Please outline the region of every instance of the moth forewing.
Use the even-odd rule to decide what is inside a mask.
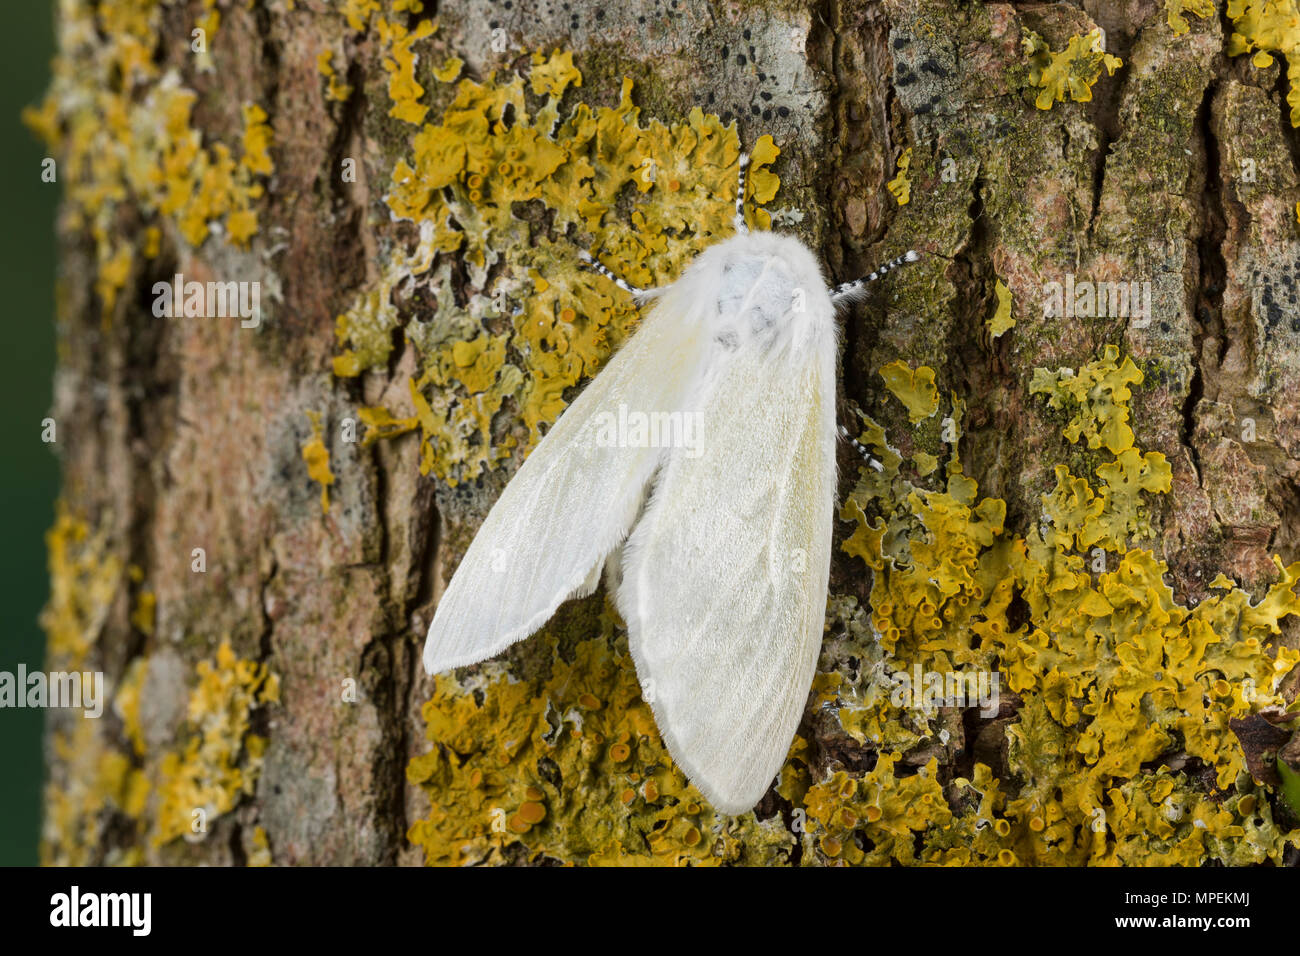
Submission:
[[[625,546],[618,604],[629,628],[629,644],[641,681],[653,681],[655,721],[674,760],[714,806],[730,814],[750,809],[761,797],[784,761],[807,699],[821,641],[830,558],[835,466],[834,376],[835,336],[832,308],[811,255],[792,241],[753,243],[737,239],[716,258],[767,286],[761,289],[721,290],[732,308],[718,310],[707,364],[691,397],[704,439],[703,454],[693,458],[673,449],[662,464],[650,501]],[[795,287],[805,291],[805,313],[790,308]],[[705,272],[688,277],[694,282],[717,277]],[[771,267],[770,254],[779,253],[779,267]],[[697,294],[719,297],[717,287]]]
[[[661,409],[679,408],[697,369],[693,357],[700,353],[700,331],[677,312],[656,308],[641,322],[641,327],[564,412],[513,477],[479,529],[440,600],[426,640],[423,663],[430,674],[488,659],[540,628],[564,600],[593,591],[606,557],[624,541],[644,499],[647,485],[663,457],[664,448],[603,441],[599,431],[621,405]]]

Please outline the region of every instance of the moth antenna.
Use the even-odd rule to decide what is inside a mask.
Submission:
[[[644,289],[632,285],[595,259],[587,250],[578,248],[578,256],[587,267],[615,283],[619,288],[633,296],[639,302],[653,297],[660,291],[656,289]]]
[[[739,158],[739,172],[735,204],[736,211],[734,220],[736,232],[742,234],[748,233],[748,228],[745,221],[744,210],[744,203],[746,184],[747,170],[750,160],[749,154],[742,152]]]
[[[856,439],[852,435],[845,426],[839,424],[838,429],[840,436],[850,443],[871,468],[878,472],[883,472],[883,464],[871,454],[869,450]]]
[[[889,272],[906,263],[918,261],[920,257],[919,253],[914,250],[908,252],[885,263],[866,276],[853,281],[838,285],[831,290],[831,300],[837,306],[856,299],[864,295],[869,284],[881,278]]]

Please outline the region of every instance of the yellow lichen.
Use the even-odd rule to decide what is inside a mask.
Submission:
[[[397,437],[420,427],[419,415],[401,419],[394,418],[388,410],[380,407],[362,407],[358,413],[359,420],[367,427],[362,446],[367,446],[377,440]],[[410,384],[414,386],[413,379]]]
[[[915,423],[933,415],[938,407],[938,395],[935,386],[935,374],[933,370],[924,366],[913,371],[910,366],[900,360],[890,363],[882,368],[879,373],[888,388],[907,408],[910,422]]]
[[[789,858],[787,837],[800,841],[804,864],[1176,864],[1280,862],[1286,845],[1300,845],[1300,831],[1285,832],[1271,818],[1267,791],[1251,779],[1229,720],[1285,704],[1280,684],[1300,660],[1300,652],[1269,644],[1283,617],[1300,613],[1300,563],[1279,569],[1279,579],[1257,603],[1221,575],[1217,595],[1190,609],[1178,603],[1164,577],[1167,567],[1149,551],[1124,547],[1124,539],[1146,527],[1145,498],[1169,492],[1167,465],[1110,423],[1127,420],[1130,385],[1140,382],[1129,361],[1112,349],[1077,371],[1040,372],[1043,395],[1073,414],[1072,441],[1105,434],[1122,446],[1096,469],[1103,490],[1058,471],[1058,491],[1043,494],[1043,524],[1022,535],[1007,530],[1005,503],[981,497],[952,449],[939,488],[913,486],[880,427],[868,420],[864,438],[882,462],[883,474],[868,468],[842,511],[858,528],[842,547],[873,570],[869,609],[850,598],[831,597],[830,628],[811,705],[875,758],[869,772],[813,774],[807,741],[797,736],[775,789],[802,824],[786,832],[780,818],[743,814],[723,826],[666,758],[608,606],[598,616],[600,636],[564,653],[554,637],[540,657],[553,662],[546,677],[516,677],[494,663],[463,679],[442,675],[424,713],[433,750],[411,762],[407,776],[430,795],[430,816],[412,826],[410,837],[435,863],[567,862],[610,863],[779,862]],[[977,761],[968,779],[955,776],[944,749],[954,707],[999,706],[999,695],[955,705],[944,701],[962,674],[998,676],[1003,708],[1010,690],[1017,699],[1006,729],[1006,776]],[[939,676],[939,692],[928,702],[898,698],[898,674]],[[1165,763],[1176,757],[1210,769],[1216,789],[1209,793],[1195,775]],[[1116,551],[1104,562],[1078,551],[1094,540]],[[482,341],[460,351],[469,364],[489,346]],[[905,364],[888,377],[907,378],[904,394],[917,388]],[[921,452],[913,456],[923,477],[934,472]]]
[[[158,221],[142,223],[136,236],[123,238],[120,208],[128,207],[147,218],[170,220],[181,239],[196,247],[217,231],[229,242],[244,247],[257,229],[255,205],[273,168],[270,156],[271,134],[265,113],[253,103],[242,106],[244,129],[239,159],[222,143],[207,144],[189,122],[196,95],[182,86],[178,71],[168,67],[160,45],[171,41],[162,26],[163,5],[132,0],[105,0],[99,4],[69,3],[61,7],[58,25],[60,36],[51,85],[41,106],[24,112],[24,119],[59,159],[59,180],[65,187],[64,228],[87,232],[94,239],[97,271],[96,289],[105,319],[111,314],[142,248],[144,258],[157,257],[160,237]],[[211,33],[216,29],[218,13],[209,1],[196,24]]]
[[[939,460],[937,456],[923,451],[918,451],[912,456],[919,475],[923,477],[930,475],[938,468]]]
[[[340,11],[346,20],[348,25],[353,31],[360,32],[365,30],[371,14],[380,12],[381,8],[378,0],[343,0]]]
[[[349,346],[333,359],[334,374],[340,377],[355,377],[368,369],[386,365],[392,349],[392,331],[399,323],[398,312],[391,299],[393,290],[405,280],[426,274],[437,251],[454,251],[461,238],[448,230],[439,231],[433,222],[421,223],[419,243],[410,255],[398,252],[375,285],[361,292],[347,311],[336,317],[335,336],[339,346]]]
[[[274,168],[268,151],[271,144],[272,136],[270,126],[266,123],[267,115],[263,109],[255,104],[246,104],[242,110],[245,127],[242,144],[243,150],[241,165],[254,175],[269,176]]]
[[[148,748],[140,706],[150,666],[148,656],[133,658],[118,683],[111,709],[120,722],[124,740],[115,738],[110,721],[77,718],[70,732],[58,728],[52,735],[56,761],[45,795],[45,819],[41,844],[42,862],[55,865],[134,864],[145,862],[145,844],[160,847],[183,834],[200,840],[212,821],[253,791],[261,767],[266,739],[249,732],[256,710],[279,700],[278,679],[255,661],[238,659],[226,641],[218,648],[215,661],[198,663],[198,682],[189,695],[186,721],[176,747]],[[255,865],[263,849],[269,863],[269,848],[255,838],[248,851],[250,865]]]
[[[345,102],[352,94],[352,86],[342,82],[333,65],[333,51],[326,49],[320,52],[317,57],[317,68],[319,73],[326,78],[326,98],[339,102]]]
[[[241,798],[252,793],[261,770],[266,739],[250,732],[252,715],[259,708],[279,701],[279,682],[262,663],[238,658],[228,642],[221,642],[214,661],[200,661],[197,668],[198,682],[190,692],[187,712],[188,734],[177,751],[167,753],[160,763],[157,789],[159,800],[153,835],[155,845],[162,845],[182,835],[202,835],[216,818],[234,808]]]
[[[944,727],[942,709],[894,699],[880,680],[818,675],[835,693],[827,702],[850,737],[881,752],[875,770],[862,780],[844,774],[814,785],[810,842],[824,861],[1044,864],[1174,864],[1278,862],[1287,843],[1300,845],[1300,831],[1280,831],[1269,814],[1265,790],[1251,780],[1229,720],[1285,704],[1280,683],[1300,660],[1298,652],[1268,644],[1283,617],[1300,613],[1300,564],[1278,568],[1279,579],[1257,604],[1221,575],[1213,585],[1226,593],[1189,608],[1178,603],[1164,577],[1167,567],[1149,551],[1126,547],[1127,537],[1150,532],[1144,498],[1169,492],[1169,469],[1162,456],[1135,448],[1127,426],[1129,390],[1142,376],[1111,347],[1081,370],[1037,371],[1035,380],[1053,405],[1074,413],[1066,437],[1111,448],[1114,458],[1095,469],[1105,484],[1100,494],[1060,466],[1056,491],[1043,495],[1043,523],[1022,536],[1007,532],[1002,501],[982,498],[952,453],[944,491],[913,487],[902,476],[878,426],[870,425],[867,439],[885,463],[846,500],[843,516],[858,526],[843,548],[874,569],[869,615],[848,598],[833,602],[832,615],[854,639],[842,653],[857,659],[855,674],[993,674],[1022,700],[1008,729],[1008,778],[977,762],[972,780],[954,780],[955,790],[943,793],[934,781],[944,770],[930,762],[910,776],[899,760],[934,747]],[[865,831],[873,852],[862,853],[843,817],[892,821],[890,806],[910,812],[890,828]],[[1163,764],[1179,753],[1210,768],[1220,793],[1206,793],[1192,775]],[[1020,621],[1010,617],[1013,601],[1021,605]]]
[[[896,176],[885,185],[900,206],[908,204],[910,200],[910,180],[908,176],[912,155],[912,148],[909,147],[903,151],[898,160]]]
[[[144,757],[146,749],[140,717],[140,696],[148,665],[147,657],[138,657],[131,662],[117,689],[114,699],[114,710],[122,722],[124,730],[134,752],[137,757]]]
[[[308,476],[321,486],[321,505],[323,513],[328,514],[330,509],[329,488],[335,481],[335,477],[330,467],[330,454],[322,439],[322,427],[320,413],[307,411],[312,430],[311,438],[302,446],[301,455],[308,468]]]
[[[262,826],[256,826],[252,831],[246,842],[245,848],[247,867],[270,867],[273,863],[268,834]]]
[[[110,317],[116,303],[118,292],[125,287],[134,259],[130,245],[124,243],[116,245],[116,250],[100,261],[94,285],[95,291],[101,302],[101,314],[105,321]]]
[[[156,618],[156,595],[150,589],[141,589],[136,596],[136,603],[130,618],[131,624],[147,636],[152,636]]]
[[[565,391],[593,375],[634,329],[638,314],[628,296],[580,264],[573,242],[540,236],[514,212],[519,203],[539,202],[554,213],[552,227],[559,233],[571,228],[600,260],[635,284],[666,285],[702,248],[731,233],[740,144],[735,128],[695,108],[681,124],[642,123],[627,80],[617,106],[592,108],[581,102],[562,117],[558,99],[582,81],[570,52],[534,56],[528,76],[461,81],[438,123],[424,123],[411,139],[411,155],[395,164],[386,201],[394,217],[420,225],[420,249],[410,257],[401,252],[335,325],[342,352],[335,359],[336,374],[352,377],[386,364],[394,331],[402,322],[391,292],[411,276],[428,286],[437,302],[438,322],[404,324],[405,335],[418,349],[421,372],[414,378],[414,419],[367,412],[401,434],[415,420],[421,432],[421,468],[452,484],[471,479],[510,456],[516,439],[494,435],[493,419],[509,399],[516,405],[532,446],[566,406]],[[780,183],[768,168],[779,152],[769,137],[761,137],[752,150],[749,177],[750,216],[759,228],[770,227],[770,218],[758,207],[772,199]],[[433,264],[438,254],[455,252],[470,280],[461,297],[453,293],[450,263]],[[628,219],[609,215],[631,192],[633,203]]]
[[[85,521],[73,516],[61,501],[56,506],[56,522],[46,535],[50,589],[49,599],[39,619],[46,633],[49,660],[52,667],[70,670],[80,669],[105,622],[122,581],[123,563],[109,548],[107,528],[102,528],[91,534]]]
[[[1183,14],[1190,13],[1202,19],[1215,16],[1215,8],[1213,0],[1165,0],[1167,22],[1175,35],[1182,35],[1190,31],[1190,23]]]
[[[1110,75],[1124,63],[1120,58],[1104,52],[1101,30],[1093,30],[1087,34],[1071,37],[1063,51],[1053,52],[1047,42],[1036,33],[1026,30],[1021,44],[1030,64],[1029,79],[1031,85],[1040,89],[1035,101],[1036,108],[1049,111],[1055,102],[1063,102],[1067,95],[1076,102],[1089,102],[1092,98],[1092,87],[1099,79],[1103,69]]]
[[[159,254],[161,250],[162,231],[156,226],[150,226],[145,229],[144,246],[142,252],[146,259],[155,259]]]
[[[549,59],[538,52],[533,54],[530,75],[531,90],[536,95],[547,95],[558,98],[562,96],[569,85],[581,86],[582,79],[581,74],[574,65],[572,52],[555,50]]]
[[[1015,326],[1015,320],[1012,316],[1012,296],[1009,288],[1000,278],[995,285],[995,291],[997,303],[994,313],[986,323],[990,334],[993,338],[997,338]]]
[[[430,797],[429,815],[413,824],[407,838],[424,850],[427,863],[464,865],[506,862],[510,860],[582,862],[591,865],[709,865],[780,860],[795,844],[779,818],[759,822],[751,815],[731,821],[712,810],[668,758],[642,694],[623,639],[611,643],[614,619],[602,612],[602,637],[577,643],[570,663],[557,654],[558,643],[551,638],[548,654],[556,655],[549,677],[515,680],[493,665],[463,683],[441,674],[423,711],[432,748],[408,764],[407,778]]]
[[[1077,406],[1077,411],[1064,431],[1065,438],[1073,442],[1084,436],[1089,447],[1095,449],[1104,446],[1114,454],[1132,446],[1133,434],[1128,424],[1129,418],[1128,401],[1132,395],[1128,386],[1142,383],[1142,373],[1127,356],[1121,364],[1116,364],[1119,354],[1118,347],[1107,345],[1101,358],[1084,366],[1076,373],[1069,369],[1036,369],[1030,385],[1030,394],[1046,394],[1051,408],[1064,409],[1068,405]]]
[[[69,731],[65,725],[57,726],[50,735],[55,757],[45,791],[40,856],[45,865],[82,865],[138,862],[138,854],[104,847],[104,838],[116,815],[132,820],[142,815],[149,790],[147,778],[115,744],[109,720],[91,719],[76,711]],[[46,536],[51,593],[40,619],[47,636],[46,666],[52,671],[91,671],[94,647],[129,572],[111,547],[107,523],[92,532],[86,521],[73,516],[61,500],[56,506],[56,521]],[[129,668],[113,705],[132,744],[142,743],[138,718],[138,674]]]
[[[464,66],[464,62],[458,57],[451,57],[440,67],[433,70],[433,75],[439,82],[448,83],[455,81],[460,75]]]
[[[413,124],[421,124],[429,108],[419,103],[425,89],[415,80],[415,67],[417,56],[413,49],[415,43],[432,35],[436,29],[433,21],[425,20],[420,22],[414,31],[409,31],[402,23],[380,18],[376,22],[380,42],[387,51],[383,61],[383,67],[389,74],[389,95],[393,103],[388,115]]]
[[[882,754],[877,760],[875,768],[860,779],[840,771],[808,789],[804,801],[820,853],[830,862],[840,865],[888,865],[891,861],[903,864],[916,864],[915,836],[936,829],[941,831],[951,827],[953,815],[947,804],[937,772],[937,763],[933,760],[919,773],[899,778],[894,772],[898,756]],[[926,862],[949,862],[941,859]]]
[[[110,848],[101,859],[94,855],[104,848],[105,838],[115,815],[128,819],[138,817],[143,811],[149,792],[148,781],[123,753],[107,745],[102,721],[77,719],[70,732],[56,730],[52,735],[52,745],[62,783],[51,781],[46,785],[40,854],[42,864],[48,866],[84,866],[101,864],[128,864],[140,862],[138,848],[124,852]]]
[[[1293,126],[1300,127],[1300,7],[1295,0],[1228,0],[1226,11],[1233,24],[1233,33],[1229,38],[1227,52],[1230,57],[1256,50],[1252,63],[1259,69],[1272,65],[1274,52],[1286,57],[1288,86],[1287,101],[1290,107],[1290,119]]]

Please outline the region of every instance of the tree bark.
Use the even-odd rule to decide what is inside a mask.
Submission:
[[[922,473],[930,455],[1005,503],[1005,541],[1034,536],[1059,463],[1090,479],[1112,456],[1062,435],[1069,416],[1032,391],[1036,369],[1083,369],[1113,344],[1143,372],[1130,403],[1134,445],[1168,460],[1171,490],[1146,493],[1130,546],[1154,550],[1180,608],[1211,600],[1219,573],[1263,598],[1300,546],[1300,310],[1296,306],[1300,149],[1283,55],[1262,66],[1230,47],[1232,19],[1187,11],[1184,32],[1154,0],[1041,4],[913,0],[643,5],[368,2],[134,3],[64,4],[53,88],[30,122],[49,140],[64,186],[55,407],[64,477],[60,519],[50,536],[49,670],[103,671],[111,705],[98,722],[51,710],[43,858],[51,862],[374,864],[437,862],[880,862],[880,836],[834,823],[820,807],[828,780],[874,781],[889,766],[906,804],[932,765],[954,819],[983,813],[960,783],[988,766],[1006,800],[1007,852],[1020,862],[1083,862],[1117,852],[1121,862],[1255,862],[1231,840],[1178,857],[1125,831],[1109,801],[1110,842],[1089,837],[1087,799],[1065,808],[1077,853],[1044,847],[1013,803],[1050,782],[1018,751],[1048,696],[1046,665],[991,718],[958,710],[887,724],[883,742],[833,716],[871,703],[873,588],[900,577],[847,543],[874,521],[903,522],[898,487],[943,491],[945,472]],[[420,650],[437,599],[489,508],[541,433],[633,326],[627,305],[560,255],[570,240],[645,244],[630,281],[670,281],[729,196],[700,179],[700,218],[661,238],[631,225],[690,191],[706,167],[701,145],[680,173],[659,168],[644,189],[626,171],[641,154],[579,142],[579,104],[614,112],[627,76],[639,126],[738,121],[738,144],[774,138],[779,192],[761,207],[820,254],[833,283],[855,278],[910,247],[925,254],[842,319],[841,421],[870,416],[905,462],[882,491],[846,446],[839,454],[841,496],[865,510],[837,521],[826,651],[784,782],[739,824],[715,816],[662,765],[628,777],[585,751],[543,760],[547,695],[563,666],[604,708],[587,715],[587,740],[663,754],[630,672],[625,635],[601,588],[494,663],[434,681],[420,667]],[[1227,782],[1175,732],[1140,775],[1174,774],[1179,799],[1267,806],[1276,863],[1297,858],[1276,759],[1294,728],[1273,714],[1274,736],[1223,735],[1216,747],[1244,750],[1254,782]],[[546,174],[547,145],[524,140],[513,160],[536,175],[535,192],[472,174],[474,132],[432,147],[420,131],[450,129],[462,81],[496,94],[524,77],[498,135],[530,125],[569,152]],[[1150,283],[1151,316],[1044,316],[1045,287],[1065,278]],[[260,317],[157,315],[178,272],[186,281],[259,283]],[[1036,36],[1052,57],[1095,30],[1117,69],[1074,62],[1060,102],[1029,51]],[[879,372],[895,361],[936,371],[937,412],[914,422]],[[580,194],[574,156],[627,177],[596,228],[565,202]],[[521,763],[501,737],[512,713],[482,714],[518,680],[532,748]],[[541,302],[582,332],[527,341],[517,321]],[[1295,677],[1261,692],[1254,712],[1295,699]],[[1010,297],[1014,328],[992,335],[1000,282]],[[1282,616],[1269,647],[1297,647],[1294,618]],[[1055,715],[1071,748],[1089,718]],[[908,823],[937,858],[936,820]],[[1047,630],[1031,606],[1008,626]],[[1138,785],[1114,771],[1096,791]],[[1083,688],[1109,664],[1083,661]]]

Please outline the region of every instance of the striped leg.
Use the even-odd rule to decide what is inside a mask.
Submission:
[[[595,259],[585,249],[578,249],[578,256],[588,267],[616,284],[619,288],[640,300],[652,295],[653,290],[645,290],[631,285]]]
[[[745,222],[744,209],[747,170],[750,160],[749,154],[742,152],[739,158],[739,176],[735,203],[736,211],[734,221],[736,232],[742,234],[747,233],[748,229]]]
[[[870,451],[855,438],[852,435],[845,426],[839,424],[838,429],[840,436],[851,443],[855,449],[862,457],[868,465],[878,472],[883,472],[883,464],[872,455]]]
[[[868,285],[905,263],[917,261],[921,256],[914,250],[910,250],[903,255],[891,260],[863,278],[836,286],[831,292],[831,297],[834,304],[839,305],[856,299],[866,294]]]

